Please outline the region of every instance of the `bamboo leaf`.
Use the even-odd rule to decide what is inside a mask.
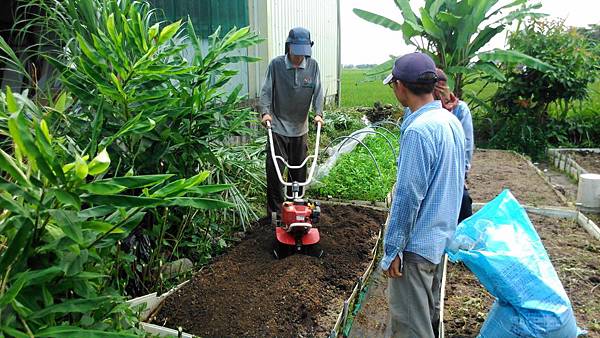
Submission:
[[[128,176],[124,177],[119,177],[107,179],[96,181],[96,183],[101,182],[105,182],[127,187],[129,189],[142,188],[159,184],[174,176],[171,174],[158,174],[156,175]]]
[[[97,330],[93,330],[85,329],[79,327],[67,326],[56,326],[52,327],[46,328],[40,331],[36,332],[35,336],[41,338],[77,338],[81,337],[92,338],[118,338],[116,337],[132,338],[139,337],[133,334],[122,332],[109,332]]]
[[[112,230],[111,233],[120,234],[118,233],[123,233],[126,231],[120,227],[114,228],[114,224],[102,221],[95,220],[93,221],[86,221],[82,223],[82,228],[85,229],[93,230],[101,234],[103,234],[111,230]]]
[[[105,63],[105,62],[98,54],[96,50],[91,47],[79,33],[77,33],[76,38],[77,42],[79,43],[79,47],[83,53],[88,59],[97,64]],[[59,108],[55,108],[61,113],[65,110],[59,110]]]
[[[78,218],[76,213],[72,211],[60,210],[50,210],[50,214],[53,216],[56,221],[56,223],[64,233],[68,237],[78,244],[83,245],[83,237],[81,229],[81,223]]]
[[[79,210],[81,207],[81,203],[78,196],[70,192],[61,190],[59,189],[55,189],[51,192],[55,195],[59,202],[60,202],[65,206],[72,206],[76,209]]]
[[[77,177],[81,180],[85,179],[87,177],[88,173],[88,167],[85,161],[78,155],[76,156],[75,165],[75,173]]]
[[[18,112],[19,108],[17,104],[13,93],[10,86],[6,86],[6,98],[7,108],[9,112],[9,113],[13,114]]]
[[[250,30],[250,28],[249,27],[245,27],[238,30],[236,30],[232,29],[225,37],[225,41],[223,43],[224,45],[228,45],[233,44],[237,41],[241,39],[245,36],[249,34]]]
[[[109,168],[110,164],[111,163],[110,158],[106,149],[103,149],[90,163],[88,167],[89,167],[89,174],[93,176],[98,175],[105,172]]]
[[[127,187],[110,182],[102,181],[97,181],[80,186],[80,189],[84,190],[90,193],[100,195],[110,195],[119,193],[127,189]]]
[[[27,249],[27,244],[33,235],[33,224],[30,219],[25,218],[20,220],[20,226],[17,232],[13,238],[8,242],[8,247],[1,253],[0,258],[0,271],[6,271],[7,267],[11,264],[16,264],[20,261],[19,256],[21,254]]]
[[[95,218],[105,217],[106,216],[110,214],[115,212],[116,208],[113,206],[108,206],[104,206],[94,207],[83,210],[78,213],[78,217],[82,219]]]
[[[31,319],[43,318],[50,314],[79,313],[87,313],[107,305],[109,303],[115,299],[111,296],[101,296],[103,297],[98,297],[83,299],[68,300],[64,302],[50,306],[34,313],[28,318]],[[42,335],[38,334],[35,336],[44,336],[43,332]]]
[[[27,214],[27,210],[25,209],[14,200],[12,196],[7,196],[7,194],[1,193],[0,196],[0,209],[4,209],[16,214]]]
[[[10,327],[9,327],[4,326],[0,328],[0,331],[3,332],[7,333],[10,336],[17,338],[31,338],[31,336],[23,332]]]
[[[234,204],[220,200],[204,198],[188,197],[177,197],[175,198],[167,198],[166,201],[167,205],[172,206],[187,207],[191,207],[199,209],[208,209],[206,210],[218,209],[229,208],[234,206]]]
[[[56,176],[53,172],[35,144],[26,120],[25,119],[22,113],[14,113],[9,119],[8,123],[11,136],[21,151],[33,161],[48,180],[54,184],[58,183]]]
[[[203,195],[218,193],[229,189],[233,186],[229,184],[218,184],[214,185],[203,185],[197,186],[189,190],[192,193]]]
[[[130,208],[135,207],[153,207],[165,204],[163,199],[155,198],[142,197],[123,195],[83,195],[82,199],[90,203],[97,205],[110,205],[116,207]]]
[[[68,95],[66,91],[63,91],[59,96],[55,104],[54,109],[60,113],[63,113],[65,110],[67,106],[67,99]]]
[[[28,179],[12,157],[5,152],[0,148],[0,169],[5,171],[19,184],[26,187],[32,186]]]
[[[176,34],[179,29],[181,25],[181,20],[178,20],[178,21],[171,24],[162,29],[158,41],[158,45],[162,45],[165,42],[170,39]]]
[[[157,23],[150,27],[150,28],[148,31],[148,35],[150,40],[152,40],[158,36],[159,29],[160,25],[161,24]]]
[[[27,276],[23,273],[12,283],[11,283],[9,288],[4,293],[0,299],[0,307],[3,307],[12,302],[24,286],[27,281]]]
[[[25,188],[8,181],[4,178],[0,176],[0,191],[5,191],[14,196],[23,196],[28,203],[36,204],[39,200],[39,196],[36,197]]]
[[[40,124],[40,128],[47,142],[51,144],[52,140],[47,124],[45,120],[41,120]]]

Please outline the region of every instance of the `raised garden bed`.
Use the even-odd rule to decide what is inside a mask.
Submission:
[[[561,170],[569,176],[577,181],[579,179],[579,175],[587,173],[600,173],[600,148],[579,149],[575,148],[570,149],[549,149],[547,153],[551,163],[556,167]]]
[[[195,276],[189,282],[167,298],[152,319],[154,324],[174,328],[181,327],[185,332],[205,337],[228,336],[328,336],[337,321],[340,307],[352,292],[357,280],[363,273],[372,259],[371,254],[385,216],[385,212],[352,206],[324,206],[320,227],[322,238],[321,244],[327,255],[321,259],[297,254],[281,260],[275,260],[270,253],[273,229],[269,226],[256,228],[238,245]]]
[[[377,162],[376,165],[367,149],[361,145],[357,145],[351,152],[341,155],[328,175],[323,178],[309,193],[320,198],[332,198],[342,200],[384,201],[396,179],[396,173],[397,141],[391,133],[383,131],[386,138],[380,135],[370,135],[363,140]]]
[[[577,163],[584,169],[589,173],[600,173],[600,152],[587,151],[583,151],[571,152],[569,154],[575,161]]]
[[[598,259],[600,252],[600,241],[593,237],[574,219],[563,219],[529,214],[530,218],[540,236],[561,281],[572,303],[579,326],[586,328],[589,332],[589,337],[600,337],[600,265]],[[461,264],[449,264],[446,288],[445,321],[446,337],[475,337],[479,331],[493,302],[493,298],[479,283],[475,276]]]
[[[513,152],[497,150],[480,149],[475,151],[472,164],[472,168],[469,174],[467,182],[470,190],[470,194],[474,202],[486,202],[491,200],[507,187],[513,194],[522,204],[548,206],[563,206],[567,204],[565,198],[554,190],[544,177],[527,159]]]

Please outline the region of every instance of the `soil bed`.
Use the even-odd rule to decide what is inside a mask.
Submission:
[[[600,252],[600,242],[590,236],[576,221],[529,215],[545,247],[574,308],[578,325],[590,331],[588,337],[600,337],[600,265],[598,259]],[[472,337],[476,336],[494,300],[479,283],[472,273],[461,264],[449,264],[446,289],[445,318],[446,337]]]
[[[536,170],[529,165],[527,161],[512,153],[504,151],[482,149],[475,151],[473,158],[472,168],[469,174],[467,182],[470,190],[470,194],[474,202],[488,202],[497,196],[502,190],[506,188],[510,189],[513,194],[521,204],[548,206],[562,206],[563,204],[561,200],[550,186],[537,174]]]
[[[365,270],[371,259],[371,254],[380,226],[385,220],[385,214],[380,211],[352,206],[324,206],[319,228],[321,233],[321,245],[326,255],[321,259],[302,255],[295,255],[276,261],[271,254],[271,242],[273,238],[273,229],[269,226],[255,228],[243,241],[197,275],[187,284],[167,299],[153,322],[157,324],[173,328],[182,327],[185,332],[206,337],[234,336],[239,337],[279,337],[326,336],[333,327],[342,303],[350,294],[358,278]]]
[[[600,153],[596,152],[586,151],[577,151],[575,152],[569,152],[569,154],[575,161],[578,164],[589,173],[593,173],[600,174]]]

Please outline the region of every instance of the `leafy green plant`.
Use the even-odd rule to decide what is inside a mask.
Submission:
[[[380,15],[359,9],[354,9],[354,13],[365,20],[395,31],[400,31],[406,44],[415,46],[419,50],[432,56],[438,66],[444,69],[449,77],[449,83],[459,97],[463,95],[462,87],[481,79],[490,79],[503,80],[503,75],[496,66],[495,61],[515,61],[537,69],[549,69],[548,65],[529,55],[515,50],[502,50],[482,51],[483,47],[495,36],[504,31],[506,27],[516,20],[520,20],[526,17],[538,17],[544,15],[534,12],[542,5],[538,4],[528,5],[528,0],[517,0],[500,7],[495,7],[499,0],[482,0],[478,1],[466,0],[427,0],[417,14],[412,10],[409,0],[394,0],[405,21],[400,23]],[[389,72],[393,65],[393,59],[373,69],[371,75],[376,76]],[[512,11],[504,14],[505,9]]]
[[[569,117],[570,106],[575,102],[584,100],[589,96],[590,86],[597,77],[600,61],[597,49],[589,40],[578,34],[576,30],[565,27],[563,21],[536,20],[526,23],[522,28],[510,36],[509,43],[513,48],[527,54],[536,55],[545,62],[552,65],[552,69],[544,71],[530,68],[521,64],[508,62],[503,65],[506,81],[502,82],[492,100],[496,106],[493,118],[500,127],[491,140],[492,146],[512,149],[527,153],[533,157],[543,156],[547,144],[562,145],[571,145],[579,143],[587,143],[594,138],[593,123],[588,122],[583,118]],[[555,113],[549,110],[554,105]]]
[[[589,40],[578,34],[576,30],[565,27],[562,21],[539,20],[529,22],[520,30],[512,34],[508,41],[511,47],[524,53],[535,54],[545,62],[553,66],[552,70],[542,71],[529,68],[517,63],[505,63],[506,79],[493,100],[502,107],[501,111],[511,114],[514,109],[526,108],[538,117],[538,122],[543,123],[543,119],[548,116],[548,106],[554,102],[560,103],[564,108],[559,118],[564,118],[571,102],[587,98],[589,85],[594,82],[600,68],[600,57],[591,44]]]
[[[396,179],[396,158],[394,158],[394,152],[390,147],[386,139],[380,136],[373,135],[367,137],[364,142],[365,144],[373,154],[381,171],[382,176],[380,176],[376,166],[368,151],[363,146],[359,145],[350,153],[342,155],[329,174],[321,180],[316,187],[314,193],[319,196],[325,197],[330,196],[341,199],[350,200],[379,201],[383,201],[391,189]],[[395,143],[391,146],[397,146]]]
[[[210,36],[206,47],[189,20],[168,24],[158,21],[157,11],[150,8],[149,3],[129,0],[116,1],[84,0],[48,1],[35,0],[23,2],[23,11],[45,13],[25,24],[33,30],[47,33],[40,38],[52,51],[41,53],[59,70],[61,82],[76,98],[70,110],[60,118],[55,119],[51,129],[70,135],[92,153],[97,143],[110,149],[117,157],[111,170],[115,172],[156,173],[169,172],[184,176],[195,175],[199,168],[211,167],[213,175],[223,177],[227,174],[229,181],[252,180],[254,176],[231,175],[220,169],[226,167],[216,154],[222,147],[229,147],[232,137],[248,135],[255,131],[247,127],[256,119],[250,109],[241,107],[241,84],[229,91],[228,86],[237,72],[230,68],[233,63],[257,61],[257,58],[237,55],[239,50],[259,43],[261,39],[247,28],[233,29],[223,35],[219,29]],[[246,192],[239,190],[235,194],[237,212],[241,215],[252,207],[246,202]],[[243,216],[244,227],[250,222]]]
[[[0,104],[0,118],[7,120],[11,149],[0,149],[0,293],[0,333],[17,337],[98,336],[117,336],[106,331],[119,331],[118,336],[137,336],[135,327],[136,315],[123,301],[121,294],[128,280],[121,280],[119,267],[129,260],[128,255],[120,251],[120,243],[141,222],[148,211],[156,208],[181,207],[212,209],[231,207],[230,203],[206,196],[229,188],[225,185],[199,185],[210,175],[206,170],[188,179],[171,180],[171,174],[111,177],[106,176],[111,161],[107,149],[102,149],[92,158],[84,154],[65,138],[57,138],[50,133],[46,120],[36,118],[44,115],[44,111],[58,107],[39,107],[24,96],[12,93],[9,87]]]

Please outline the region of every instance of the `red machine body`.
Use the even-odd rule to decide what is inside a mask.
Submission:
[[[289,225],[293,223],[311,223],[310,218],[312,211],[310,207],[306,205],[297,205],[292,202],[284,202],[282,206],[281,216],[281,220],[283,225]]]
[[[285,201],[282,206],[280,220],[275,223],[275,227],[276,241],[279,243],[274,253],[276,257],[282,257],[294,252],[304,252],[321,257],[323,251],[318,248],[313,248],[320,242],[320,235],[319,230],[313,226],[318,222],[320,214],[320,206],[317,204],[309,203],[299,199],[294,201]],[[287,247],[287,251],[283,246]]]

